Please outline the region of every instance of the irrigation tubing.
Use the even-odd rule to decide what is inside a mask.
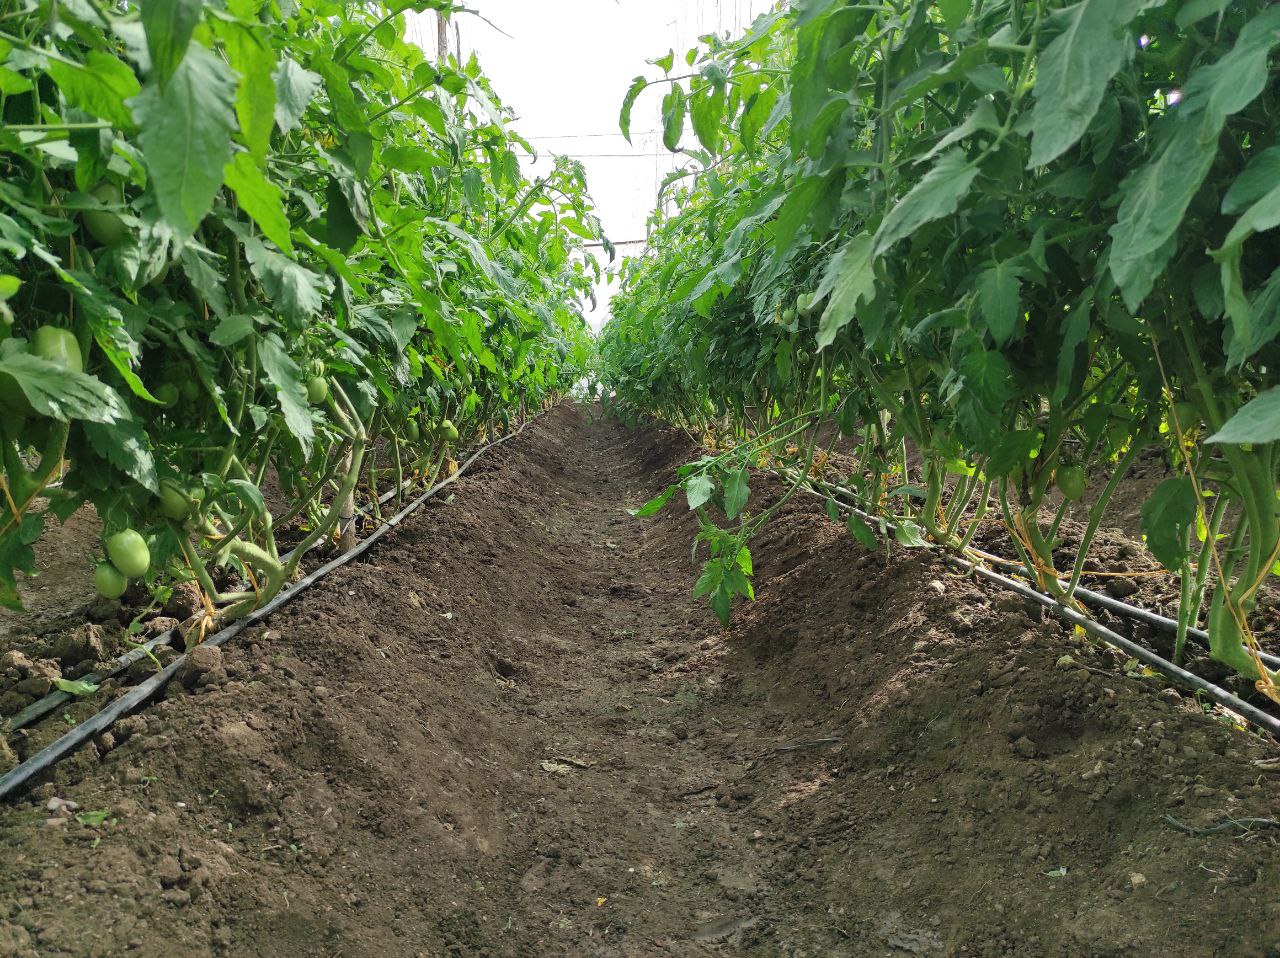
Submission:
[[[1072,594],[1080,597],[1085,603],[1175,634],[1180,626],[1176,620],[1145,608],[1130,604],[1078,585]],[[987,561],[1001,565],[1021,568],[1020,563],[974,547],[969,547],[966,551]],[[855,492],[844,487],[819,480],[809,479],[810,486],[818,486],[832,493],[838,493],[855,500],[859,498]],[[1187,628],[1187,635],[1205,649],[1210,647],[1209,634],[1202,629],[1192,626]],[[1272,669],[1280,669],[1280,656],[1259,651],[1259,658]],[[1070,584],[1059,578],[1059,583],[1064,589]],[[790,478],[795,479],[794,474],[787,474]]]
[[[6,720],[0,723],[0,734],[10,734],[37,722],[65,703],[77,698],[74,694],[58,690],[54,690]],[[80,680],[97,684],[117,675],[159,648],[171,645],[177,633],[177,629],[169,629],[119,657],[110,663],[106,671],[87,674]],[[412,487],[417,480],[409,479],[378,497],[377,504],[383,506]],[[352,518],[366,515],[374,510],[371,502],[360,507]],[[288,563],[296,550],[289,550],[281,557],[281,561]],[[525,422],[531,422],[543,413],[539,413]],[[312,550],[319,548],[321,543],[311,545]]]
[[[967,560],[955,555],[946,555],[948,562],[968,574],[972,574],[1042,605],[1054,614],[1113,646],[1122,650],[1159,672],[1203,693],[1207,698],[1241,716],[1280,739],[1280,719],[1246,702],[1241,698],[1169,661],[1137,643],[1123,636],[1028,585],[996,572],[974,560]],[[845,502],[833,499],[838,508],[852,512],[867,521],[884,524],[891,531],[896,528],[893,524]],[[811,487],[810,492],[822,498],[829,498]]]
[[[108,730],[116,721],[140,708],[170,682],[189,656],[183,653],[158,672],[119,696],[104,708],[11,770],[0,777],[0,800],[7,799],[34,777],[48,769],[96,736]],[[529,419],[517,430],[490,442],[476,450],[452,475],[434,485],[411,502],[351,549],[321,566],[278,594],[273,600],[205,640],[203,646],[218,647],[239,635],[246,629],[264,620],[329,574],[364,554],[381,538],[442,490],[457,481],[481,455],[518,436],[549,410],[544,410]]]

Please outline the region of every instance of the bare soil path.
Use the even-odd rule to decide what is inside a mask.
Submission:
[[[645,522],[626,514],[660,489],[693,450],[657,429],[630,433],[592,410],[565,406],[546,416],[393,535],[202,668],[17,804],[0,811],[0,955],[587,956],[1139,955],[1144,954],[1280,956],[1278,833],[1183,835],[1160,820],[1168,812],[1195,824],[1280,812],[1280,775],[1253,764],[1273,754],[1263,742],[1226,727],[1150,680],[1125,677],[1105,655],[915,554],[869,555],[810,504],[795,502],[759,545],[759,599],[724,634],[690,593],[692,518],[677,509]]]

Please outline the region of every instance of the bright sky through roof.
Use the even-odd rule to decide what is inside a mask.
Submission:
[[[646,61],[675,49],[678,61],[702,34],[718,32],[739,36],[755,17],[773,7],[773,0],[472,0],[469,5],[494,24],[466,14],[457,17],[464,57],[474,50],[500,97],[518,115],[514,126],[538,150],[572,155],[582,160],[606,233],[616,243],[642,239],[661,179],[679,163],[662,147],[659,134],[661,89],[646,91],[633,112],[631,144],[618,133],[618,117],[622,101],[635,75],[657,73]],[[436,35],[433,20],[424,16],[414,25],[424,48],[433,52]],[[588,318],[597,331],[608,318],[608,289],[598,289],[599,307]],[[551,165],[549,156],[528,169],[535,174]],[[640,252],[641,245],[619,246],[619,254]]]

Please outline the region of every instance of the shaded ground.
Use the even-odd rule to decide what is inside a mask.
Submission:
[[[822,516],[816,500],[794,500],[756,545],[758,603],[739,609],[727,634],[690,598],[692,518],[677,508],[643,522],[625,514],[660,489],[693,450],[659,431],[630,432],[565,406],[480,462],[474,474],[370,552],[185,677],[188,685],[58,769],[55,778],[0,814],[0,955],[778,956],[951,955],[1280,955],[1280,829],[1188,836],[1161,820],[1167,813],[1198,827],[1230,817],[1280,817],[1280,774],[1256,763],[1276,753],[1148,678],[1125,676],[1114,659],[917,553],[870,554]]]

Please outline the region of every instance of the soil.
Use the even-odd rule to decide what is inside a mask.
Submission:
[[[653,428],[630,433],[590,408],[562,406],[480,461],[473,472],[372,549],[223,650],[201,649],[163,700],[74,757],[0,815],[0,955],[632,956],[1111,955],[1280,956],[1280,829],[1260,825],[1195,836],[1170,825],[1212,826],[1228,818],[1280,818],[1276,746],[1235,727],[1010,598],[952,574],[926,552],[869,552],[827,519],[817,499],[795,497],[755,543],[757,602],[739,606],[727,631],[689,593],[698,573],[688,559],[696,522],[678,503],[649,520],[628,516],[696,453],[685,438]],[[780,493],[757,478],[752,509]]]

